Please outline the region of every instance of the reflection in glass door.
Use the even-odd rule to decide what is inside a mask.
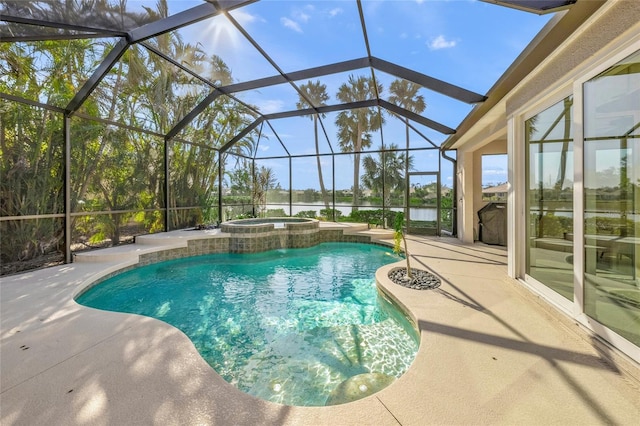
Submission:
[[[584,222],[585,242],[585,313],[635,344],[640,346],[640,50],[586,83],[584,87],[584,188],[585,210]]]
[[[527,251],[526,274],[572,302],[574,293],[573,258],[574,241],[573,234],[573,172],[572,97],[568,97],[529,119],[525,123],[527,151],[526,173],[527,205]]]
[[[408,188],[409,196],[409,205],[407,217],[407,229],[409,233],[424,235],[440,235],[441,223],[441,198],[440,175],[438,172],[415,172],[409,174]]]

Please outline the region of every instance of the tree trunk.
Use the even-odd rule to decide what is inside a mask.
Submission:
[[[404,208],[405,212],[405,217],[409,218],[410,195],[409,180],[408,174],[409,172],[409,120],[405,118],[405,129],[406,139],[405,162],[404,188],[405,198],[405,204]]]
[[[360,154],[362,143],[362,131],[359,122],[357,127],[358,131],[354,148],[354,172],[353,195],[353,202],[352,211],[358,211],[359,199],[359,180],[360,158]]]
[[[111,217],[112,225],[113,225],[112,232],[110,237],[112,246],[116,246],[119,245],[120,241],[120,231],[121,217],[122,215],[118,213],[109,215]]]
[[[412,276],[410,262],[410,256],[408,250],[405,234],[406,233],[402,232],[402,237],[404,245],[405,256],[407,265],[407,277],[412,280]]]
[[[316,158],[318,171],[319,181],[323,201],[326,209],[328,210],[330,207],[328,198],[324,184],[321,163],[319,152],[318,132],[317,115],[313,115],[314,123],[314,130],[315,140]]]
[[[556,189],[560,192],[562,189],[563,185],[566,175],[566,162],[568,150],[571,126],[571,116],[569,113],[569,109],[572,103],[569,99],[565,99],[564,104],[564,127],[563,142],[559,167],[560,167],[559,173],[556,184]]]

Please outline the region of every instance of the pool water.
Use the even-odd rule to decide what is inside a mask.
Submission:
[[[347,402],[335,393],[340,384],[355,376],[374,372],[369,377],[397,378],[405,372],[414,359],[418,346],[418,334],[401,312],[377,291],[374,276],[377,268],[400,259],[387,248],[368,244],[346,243],[324,243],[310,248],[278,250],[253,254],[216,254],[169,261],[146,266],[125,272],[96,285],[77,298],[78,303],[100,309],[140,314],[160,319],[182,330],[193,342],[205,360],[226,380],[247,393],[266,400],[289,405],[323,406],[331,396],[331,403]]]

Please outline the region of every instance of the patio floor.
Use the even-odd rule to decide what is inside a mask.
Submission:
[[[377,425],[580,424],[635,424],[640,416],[640,367],[608,349],[574,323],[558,313],[506,275],[507,250],[481,244],[465,245],[452,238],[408,237],[413,267],[430,270],[440,276],[443,284],[436,290],[417,291],[397,286],[385,278],[392,264],[377,271],[378,282],[410,312],[420,330],[421,344],[415,361],[407,373],[381,392],[352,403],[328,407],[290,407],[267,402],[242,393],[215,373],[182,332],[160,321],[140,316],[94,310],[76,304],[72,298],[91,278],[132,262],[119,255],[110,260],[106,257],[99,262],[81,262],[0,278],[0,425],[162,424],[167,425],[207,424],[230,425]]]

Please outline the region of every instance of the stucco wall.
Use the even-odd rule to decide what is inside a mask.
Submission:
[[[458,160],[457,183],[460,190],[458,196],[458,237],[463,241],[468,243],[472,242],[478,238],[478,221],[477,211],[487,203],[482,201],[482,156],[489,154],[507,154],[507,139],[498,139],[473,150],[458,150]]]
[[[474,167],[473,166],[474,174],[473,179],[474,183],[473,198],[473,221],[475,238],[477,239],[479,235],[479,220],[477,212],[488,203],[482,200],[482,159],[483,155],[500,154],[507,154],[507,139],[503,140],[496,140],[476,150],[473,155]]]
[[[569,75],[585,61],[602,49],[640,21],[640,0],[609,0],[612,4],[604,14],[580,33],[579,37],[564,46],[553,59],[547,62],[539,72],[521,87],[508,96],[506,107],[507,116],[537,97],[548,88],[560,81],[566,80]]]

